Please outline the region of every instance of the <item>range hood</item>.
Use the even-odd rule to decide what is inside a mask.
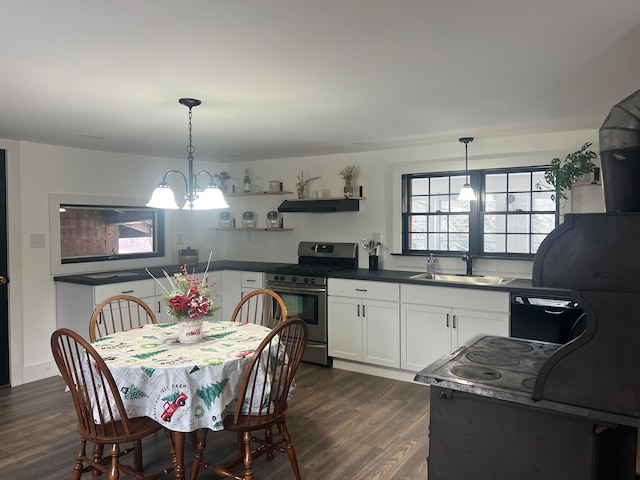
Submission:
[[[325,199],[310,199],[288,200],[283,201],[278,208],[278,212],[308,212],[325,213],[336,212],[359,211],[359,199],[349,198],[351,199],[341,198],[329,198]]]

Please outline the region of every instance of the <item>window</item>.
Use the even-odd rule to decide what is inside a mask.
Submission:
[[[461,173],[403,174],[403,254],[424,254],[428,253],[467,252],[477,255],[512,258],[516,257],[527,258],[534,255],[543,239],[557,226],[558,216],[555,202],[550,198],[555,191],[547,187],[544,178],[545,167],[519,168],[469,171],[469,181],[476,193],[478,201],[458,201],[457,197],[466,177]]]
[[[91,262],[122,259],[157,257],[164,255],[163,228],[163,211],[144,207],[86,205],[60,204],[59,212],[60,220],[60,240],[61,250],[60,254],[62,263]]]

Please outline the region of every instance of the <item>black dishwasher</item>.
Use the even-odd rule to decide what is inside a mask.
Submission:
[[[585,318],[584,313],[577,303],[573,302],[570,297],[538,295],[526,293],[511,292],[511,299],[510,336],[520,338],[563,344],[576,337],[583,331],[585,324]]]

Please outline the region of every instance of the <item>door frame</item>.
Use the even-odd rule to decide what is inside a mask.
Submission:
[[[11,385],[10,356],[9,321],[9,284],[0,285],[0,388]],[[6,151],[0,148],[0,225],[3,225],[4,231],[0,238],[0,275],[8,279],[8,255],[7,214],[7,202],[6,189],[7,185],[6,164]]]
[[[10,281],[8,288],[9,304],[9,341],[10,381],[12,386],[22,385],[24,377],[24,357],[23,310],[22,305],[23,291],[22,287],[23,279],[21,264],[22,250],[20,180],[20,145],[18,140],[0,139],[0,149],[5,150],[5,159],[7,190],[6,203],[7,212],[8,274]]]

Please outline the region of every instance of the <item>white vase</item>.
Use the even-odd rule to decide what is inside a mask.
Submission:
[[[179,327],[179,339],[178,337],[180,343],[194,343],[200,340],[202,334],[203,318],[201,317],[196,319],[186,319],[178,321]]]

